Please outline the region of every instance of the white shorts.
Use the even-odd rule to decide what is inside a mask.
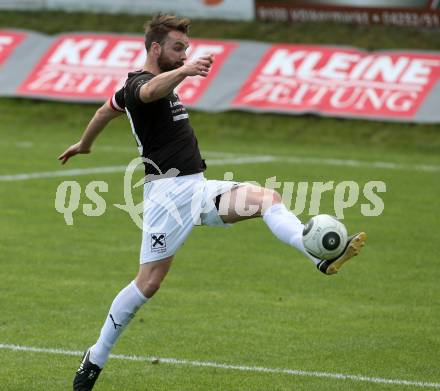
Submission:
[[[144,183],[144,202],[142,243],[140,253],[140,264],[156,261],[174,255],[184,242],[195,225],[220,226],[228,226],[222,220],[215,205],[215,197],[241,185],[237,182],[229,181],[209,180],[205,179],[203,173],[162,179]]]

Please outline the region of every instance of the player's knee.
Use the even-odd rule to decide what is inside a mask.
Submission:
[[[141,290],[144,296],[148,298],[151,298],[160,288],[160,282],[155,280],[150,280],[148,281],[142,285]]]
[[[282,201],[282,197],[278,191],[274,190],[272,190],[272,205],[281,203]]]
[[[263,204],[267,206],[268,207],[272,205],[277,204],[282,202],[282,198],[280,194],[275,190],[271,189],[264,189],[264,199]]]
[[[276,190],[264,188],[264,195],[261,203],[259,213],[260,211],[260,215],[263,215],[267,209],[276,204],[282,203],[282,198],[281,196]]]

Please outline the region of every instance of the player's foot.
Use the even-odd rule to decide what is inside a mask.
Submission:
[[[101,368],[89,361],[90,352],[90,348],[84,353],[82,361],[75,375],[73,382],[73,391],[88,391],[92,390],[101,370]]]
[[[358,254],[360,250],[364,245],[367,238],[366,232],[361,232],[356,234],[352,235],[348,238],[347,244],[344,250],[340,256],[332,260],[322,260],[317,266],[318,270],[325,274],[329,275],[336,274],[343,265],[350,259]]]

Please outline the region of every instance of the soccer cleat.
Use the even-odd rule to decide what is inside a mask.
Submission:
[[[364,246],[367,236],[365,232],[362,232],[352,235],[348,238],[347,244],[344,250],[340,256],[332,260],[322,260],[317,266],[318,270],[325,274],[329,275],[336,274],[339,270],[344,264],[346,262],[353,257],[359,254],[360,249]]]
[[[90,352],[90,348],[84,353],[81,364],[76,372],[73,382],[73,391],[88,391],[92,390],[97,379],[101,371],[101,368],[89,361]]]

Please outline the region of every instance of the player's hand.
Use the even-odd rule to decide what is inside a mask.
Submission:
[[[77,143],[72,145],[57,158],[61,161],[61,164],[65,164],[70,158],[78,154],[86,154],[90,153],[90,149],[85,148],[81,145],[81,141]]]
[[[184,71],[186,76],[199,76],[206,77],[210,71],[214,58],[212,54],[208,55],[205,55],[196,59],[196,60],[190,62],[190,63],[186,64],[182,67]]]

